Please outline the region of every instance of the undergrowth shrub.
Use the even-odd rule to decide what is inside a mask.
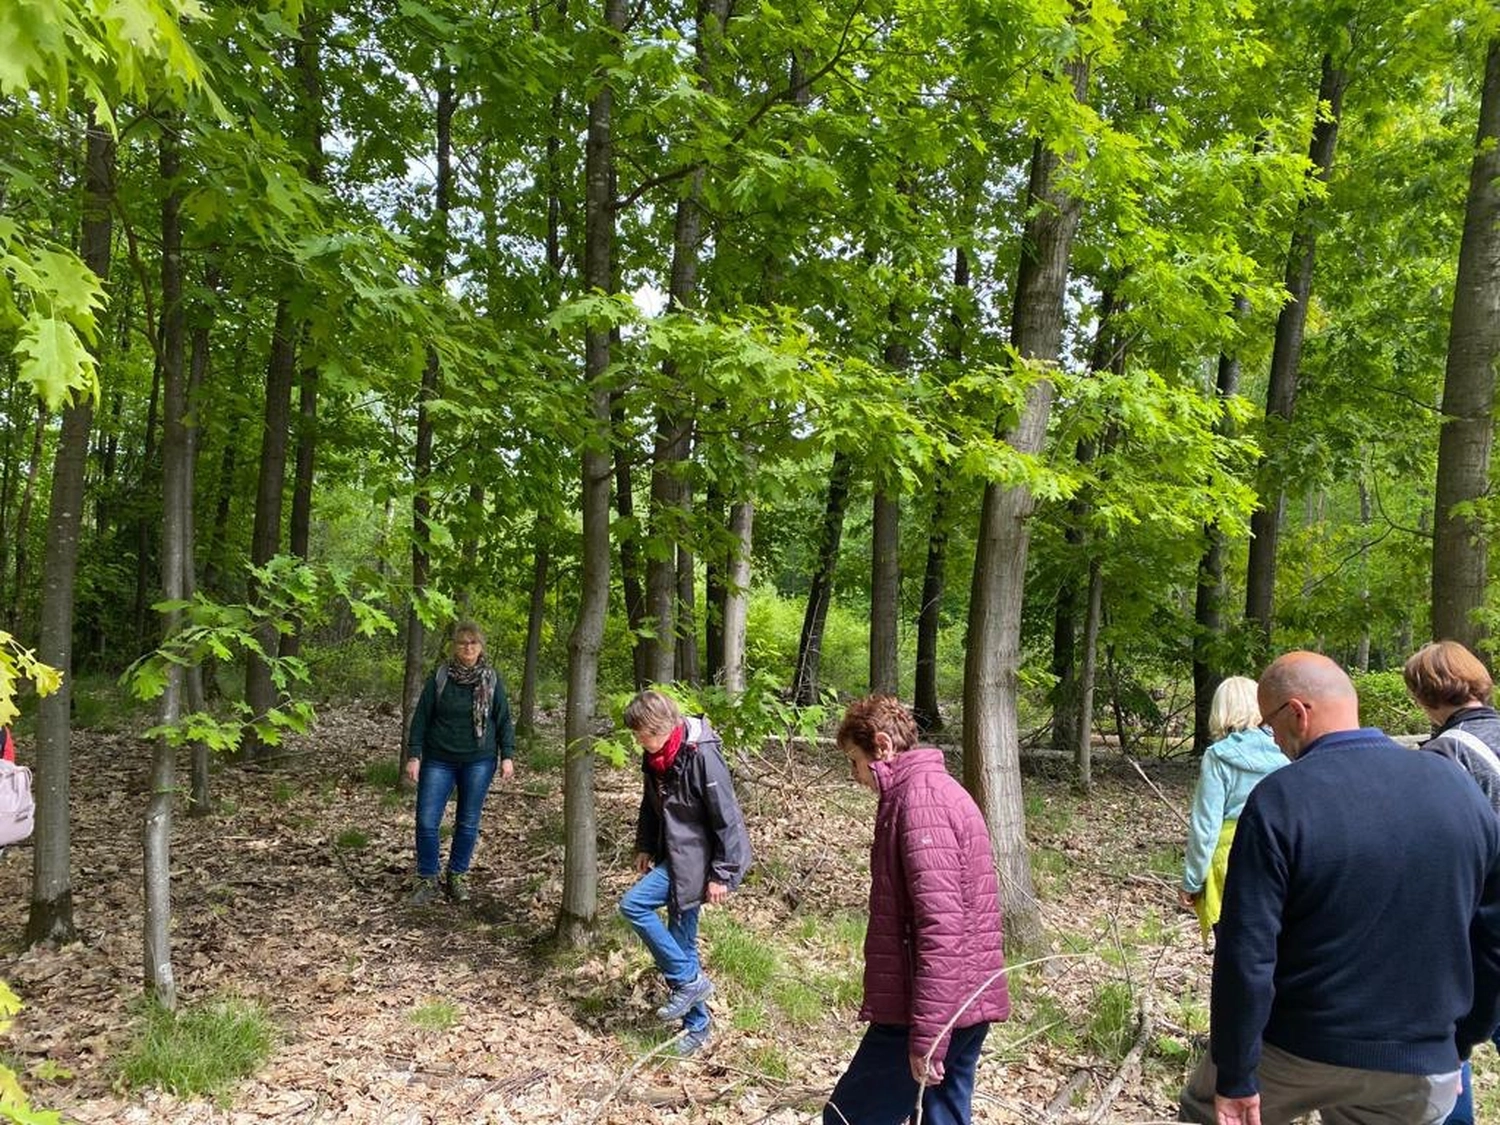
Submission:
[[[273,1028],[265,1012],[256,1004],[237,998],[221,998],[201,1006],[187,1007],[174,1013],[154,1004],[146,1006],[133,1047],[120,1063],[120,1078],[130,1088],[156,1087],[182,1097],[217,1094],[235,1081],[254,1072],[270,1054]]]
[[[1430,731],[1430,722],[1408,694],[1402,672],[1398,669],[1357,674],[1352,677],[1359,697],[1360,720],[1363,725],[1378,727],[1391,734],[1424,735]]]

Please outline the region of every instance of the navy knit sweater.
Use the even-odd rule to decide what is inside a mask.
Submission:
[[[1262,1040],[1305,1059],[1354,1068],[1423,1075],[1446,1073],[1500,1022],[1500,822],[1473,781],[1440,755],[1407,751],[1375,729],[1331,733],[1311,743],[1297,760],[1259,782],[1244,808],[1232,848],[1213,971],[1211,1046],[1220,1096],[1244,1097],[1254,1093]]]

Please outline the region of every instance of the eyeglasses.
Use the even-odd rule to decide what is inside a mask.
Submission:
[[[1307,705],[1294,697],[1290,697],[1270,713],[1262,717],[1262,725],[1269,726],[1275,718],[1278,715],[1288,706],[1294,702],[1302,703],[1304,709]]]

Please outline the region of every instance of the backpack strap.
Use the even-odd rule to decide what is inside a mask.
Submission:
[[[1443,733],[1442,737],[1449,737],[1471,751],[1493,772],[1500,774],[1500,758],[1490,746],[1475,734],[1457,726]]]
[[[445,688],[448,678],[448,666],[446,661],[439,664],[435,672],[435,700],[440,699]]]

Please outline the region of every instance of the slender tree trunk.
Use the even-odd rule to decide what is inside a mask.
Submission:
[[[677,555],[677,582],[676,586],[678,629],[675,647],[676,678],[685,684],[700,685],[702,681],[696,625],[696,561],[693,551],[685,544],[679,544]]]
[[[984,493],[971,593],[964,695],[964,780],[988,822],[1007,914],[1007,941],[1020,948],[1033,944],[1041,935],[1041,919],[1030,872],[1020,778],[1017,696],[1021,655],[1020,629],[1033,496],[1028,488],[990,483]],[[1015,294],[1011,344],[1021,357],[1055,364],[1060,354],[1069,255],[1079,216],[1079,204],[1055,183],[1063,159],[1039,138],[1034,148],[1024,213],[1027,217]],[[1030,390],[1018,421],[1005,437],[1018,452],[1034,453],[1041,449],[1052,397],[1051,381],[1039,380]],[[1087,83],[1087,64],[1076,61],[1066,65],[1077,97],[1082,101]]]
[[[1443,396],[1436,488],[1432,580],[1432,627],[1434,638],[1456,640],[1477,651],[1487,637],[1474,612],[1485,604],[1488,539],[1483,516],[1461,507],[1488,494],[1494,423],[1493,416],[1496,366],[1500,359],[1500,38],[1489,45],[1454,296]]]
[[[688,457],[691,425],[689,421],[675,419],[664,410],[658,413],[650,486],[650,540],[646,554],[646,588],[647,620],[652,636],[647,652],[646,678],[648,682],[668,684],[676,678],[675,650],[677,627],[677,546],[685,532],[681,473]],[[676,380],[675,369],[669,375],[666,364],[663,378],[669,382]]]
[[[199,311],[192,328],[189,364],[188,391],[187,463],[190,479],[186,489],[184,516],[188,549],[183,561],[182,573],[185,599],[191,599],[197,591],[196,558],[196,519],[194,503],[201,429],[199,419],[204,403],[203,391],[208,364],[210,335],[215,303],[211,297]],[[194,817],[206,816],[211,811],[210,776],[211,750],[205,742],[198,740],[191,745],[191,787],[188,814]],[[206,708],[203,664],[196,664],[184,670],[184,689],[188,710],[199,713]],[[205,270],[204,286],[209,293],[216,295],[219,283],[219,270],[211,263]]]
[[[1195,603],[1195,627],[1193,643],[1194,721],[1194,753],[1202,755],[1212,741],[1209,720],[1212,696],[1224,674],[1213,651],[1222,634],[1222,607],[1225,594],[1224,571],[1224,530],[1216,525],[1205,527],[1205,550],[1198,567]],[[1239,355],[1223,352],[1219,357],[1216,382],[1216,393],[1221,404],[1238,394],[1241,369]],[[1237,430],[1232,416],[1226,411],[1221,415],[1216,427],[1218,434],[1231,439]],[[1249,311],[1249,302],[1244,296],[1236,296],[1234,304],[1234,319],[1241,323]]]
[[[183,301],[182,237],[180,214],[180,158],[175,135],[176,119],[168,118],[159,143],[159,164],[162,183],[161,345],[159,350],[163,380],[163,513],[161,581],[163,597],[170,603],[183,598],[191,551],[187,513],[191,505],[191,450],[187,429],[188,396],[185,363],[186,328]],[[154,741],[143,833],[145,919],[143,949],[146,994],[167,1010],[176,1009],[176,986],[171,953],[171,908],[170,843],[176,788],[174,746],[165,735]],[[163,727],[173,725],[181,715],[184,686],[183,668],[175,663],[168,665],[166,686],[160,704],[160,722]],[[182,612],[174,608],[163,613],[163,633],[169,637],[181,626]]]
[[[632,657],[634,687],[636,691],[642,690],[652,681],[651,670],[655,653],[655,641],[645,635],[648,611],[648,600],[642,580],[641,548],[635,519],[631,459],[626,441],[617,441],[615,445],[613,465],[615,508],[622,528],[619,547],[622,585],[628,625],[633,638]],[[617,396],[612,402],[612,427],[617,434],[623,434],[627,424]]]
[[[1285,285],[1290,297],[1278,316],[1267,395],[1266,415],[1289,427],[1293,417],[1308,304],[1311,294],[1317,235],[1316,202],[1308,195],[1300,205],[1287,262]],[[1274,620],[1274,591],[1279,530],[1285,504],[1285,481],[1280,471],[1268,468],[1260,483],[1261,505],[1251,517],[1251,539],[1247,576],[1246,619],[1257,628],[1263,655],[1269,654]],[[1347,75],[1328,55],[1323,56],[1318,110],[1309,151],[1312,175],[1325,184],[1330,180]]]
[[[17,515],[14,540],[15,548],[14,591],[7,609],[8,630],[14,634],[19,628],[21,606],[26,595],[26,583],[30,577],[28,573],[30,528],[35,493],[42,459],[47,417],[46,403],[38,402],[28,468]]]
[[[583,572],[576,619],[569,641],[568,692],[565,721],[564,831],[565,845],[562,900],[555,935],[563,946],[580,946],[590,939],[596,926],[598,906],[597,823],[594,788],[594,718],[597,707],[598,660],[608,606],[610,557],[609,518],[611,462],[604,439],[610,431],[611,399],[605,380],[612,356],[609,330],[591,325],[585,335],[585,375],[589,397],[591,428],[599,440],[585,443],[582,459]],[[614,155],[612,134],[614,99],[613,79],[604,76],[590,105],[585,154],[585,219],[584,284],[589,291],[610,292],[614,287]],[[617,37],[626,25],[625,0],[603,0],[604,26]]]
[[[899,544],[900,505],[897,497],[883,490],[877,490],[873,498],[869,689],[873,693],[896,695],[899,687],[898,631],[900,593]]]
[[[704,641],[702,674],[706,683],[721,683],[723,678],[724,654],[724,614],[727,595],[728,569],[735,548],[731,542],[723,548],[712,546],[705,554]],[[707,519],[713,523],[727,525],[724,493],[717,481],[711,478],[707,485],[705,503]]]
[[[813,575],[800,638],[792,688],[792,701],[801,707],[817,702],[822,640],[832,593],[833,579],[852,477],[852,461],[840,451],[834,454],[823,524],[818,543],[816,569]]]
[[[745,499],[730,506],[729,525],[733,545],[729,559],[723,608],[723,649],[722,682],[727,692],[736,696],[744,691],[747,683],[746,662],[746,644],[753,537],[754,504]]]
[[[433,428],[430,406],[440,395],[441,366],[436,347],[429,343],[417,405],[417,427],[414,463],[412,562],[412,601],[408,610],[402,703],[402,733],[399,764],[404,767],[408,755],[411,721],[425,677],[425,628],[416,608],[426,593],[430,565],[431,479],[433,460]],[[436,170],[433,220],[434,243],[429,271],[433,287],[442,288],[446,276],[448,229],[452,175],[451,125],[455,102],[452,73],[446,62],[438,66],[435,134]]]
[[[517,733],[530,734],[534,731],[540,654],[550,562],[549,541],[552,529],[538,522],[534,530],[534,562],[529,605],[527,634],[523,663],[523,673],[518,714],[516,724]]]
[[[1079,701],[1077,731],[1074,757],[1076,784],[1083,793],[1090,792],[1092,787],[1092,754],[1093,720],[1097,659],[1097,646],[1102,614],[1102,596],[1103,584],[1101,560],[1096,556],[1090,559],[1086,610],[1079,675]]]
[[[32,892],[26,934],[27,943],[72,941],[75,937],[70,872],[70,756],[74,595],[83,502],[83,488],[94,402],[80,395],[63,413],[52,478],[37,652],[40,660],[63,673],[61,689],[39,700],[37,714],[35,776],[36,826],[34,837]],[[108,283],[112,234],[111,208],[114,197],[115,143],[109,131],[90,116],[86,132],[81,258],[102,282]]]

